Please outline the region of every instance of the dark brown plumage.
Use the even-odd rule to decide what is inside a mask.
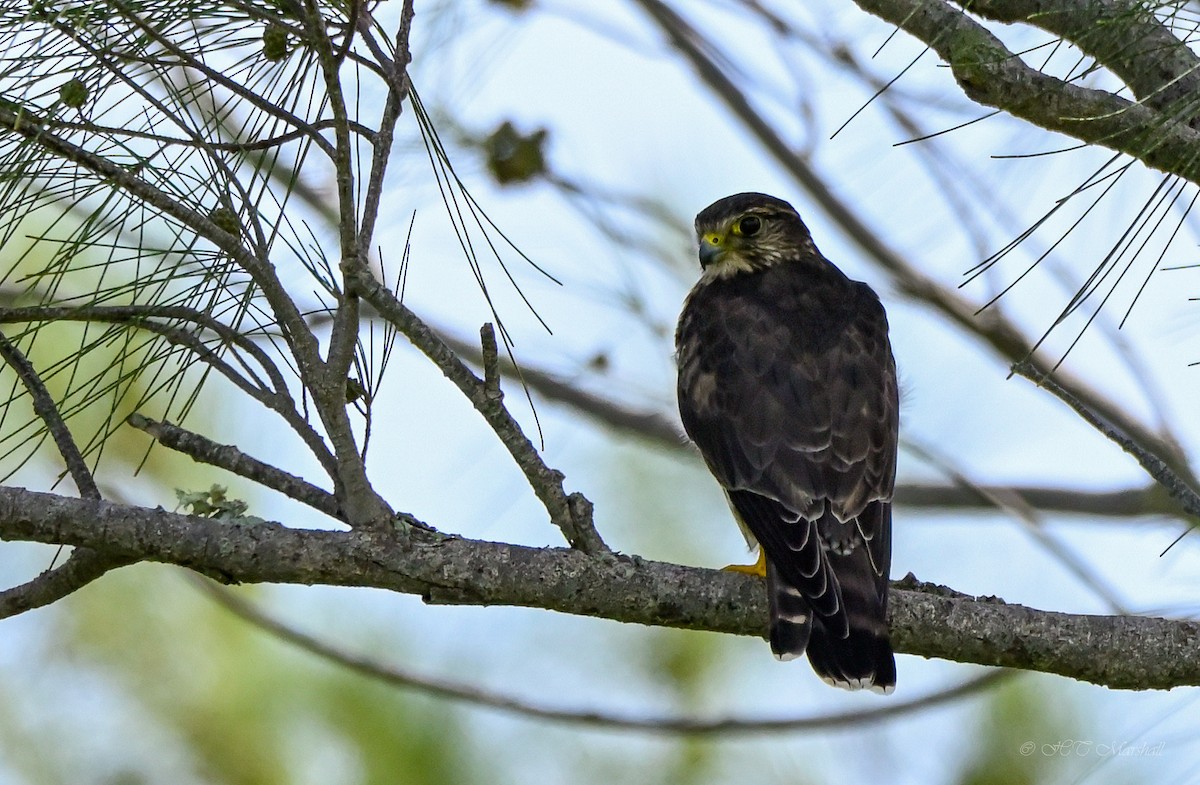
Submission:
[[[770,641],[775,655],[787,660],[807,651],[813,667],[825,681],[842,687],[890,692],[895,682],[895,666],[886,626],[887,584],[891,552],[891,509],[898,435],[898,393],[885,313],[875,293],[864,283],[852,281],[820,254],[796,211],[786,202],[763,194],[746,193],[724,198],[702,211],[696,219],[703,273],[685,302],[676,334],[679,406],[683,424],[723,489],[744,532],[764,551],[770,604]]]

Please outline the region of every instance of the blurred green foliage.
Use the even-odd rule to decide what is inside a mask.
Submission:
[[[978,720],[961,724],[932,712],[847,731],[773,735],[756,739],[597,733],[517,720],[500,742],[463,710],[416,693],[385,687],[311,657],[233,617],[193,588],[177,568],[147,565],[118,570],[44,614],[47,657],[41,668],[96,673],[122,697],[118,709],[137,718],[93,715],[90,727],[151,725],[185,751],[182,760],[155,759],[136,749],[112,750],[118,774],[94,781],[107,785],[169,782],[183,764],[196,781],[218,785],[422,785],[518,782],[515,772],[543,766],[563,776],[546,782],[693,785],[732,782],[802,783],[828,781],[827,772],[862,773],[865,767],[914,762],[923,755],[955,753],[944,780],[969,785],[1038,785],[1079,771],[1079,762],[1020,752],[1025,742],[1047,743],[1079,733],[1084,723],[1050,678],[1017,680],[978,701]],[[738,558],[741,542],[699,467],[648,451],[614,443],[595,456],[605,528],[621,548],[709,564]],[[634,698],[650,713],[707,716],[725,713],[748,668],[747,653],[769,660],[765,646],[714,634],[665,629],[622,628],[619,635],[597,635],[588,661],[629,671],[614,699]],[[330,590],[242,588],[240,592],[351,650],[375,652],[386,662],[422,661],[417,626],[372,627],[370,615],[331,618]],[[81,747],[70,729],[29,728],[0,708],[0,756],[30,785],[80,785],[54,763],[58,746]],[[927,727],[942,735],[922,752],[888,750],[888,737],[894,726]],[[576,705],[575,695],[547,693],[543,685],[519,682],[501,689],[560,705]],[[464,659],[482,669],[461,671],[464,683],[494,682],[491,657],[477,650]],[[541,656],[570,658],[576,641],[557,640]],[[780,679],[809,679],[804,667],[779,667]],[[20,706],[7,698],[21,687],[0,682],[0,705]],[[730,538],[716,546],[709,527],[729,527]],[[361,597],[347,592],[336,606],[351,612]],[[861,743],[869,744],[853,762],[838,757]],[[795,714],[820,713],[820,707],[795,706]],[[212,490],[188,496],[212,504]]]
[[[977,730],[972,734],[958,782],[962,785],[1037,785],[1061,781],[1064,771],[1063,763],[1054,756],[1044,754],[1044,749],[1077,733],[1081,723],[1073,707],[1062,700],[1057,690],[1045,689],[1048,677],[1034,676],[1009,681],[995,689],[984,704]]]
[[[62,321],[3,325],[4,334],[21,349],[58,405],[73,437],[94,471],[101,457],[121,463],[119,475],[126,478],[132,465],[166,486],[185,469],[191,480],[213,476],[206,468],[196,472],[192,460],[158,449],[154,461],[144,462],[151,441],[145,434],[124,425],[123,418],[136,409],[155,416],[188,404],[205,373],[201,369],[189,370],[163,340],[138,328]],[[10,285],[0,291],[0,305],[13,308],[38,303],[40,294],[53,289],[64,300],[109,288],[113,293],[108,304],[135,303],[138,292],[122,288],[128,284],[128,266],[106,261],[102,250],[78,248],[68,261],[52,256],[57,244],[45,240],[35,245],[34,240],[69,235],[80,218],[73,214],[53,216],[51,210],[26,216],[11,241],[0,248],[0,267]],[[0,384],[11,393],[0,407],[0,476],[10,476],[32,459],[44,459],[58,472],[63,463],[11,368],[0,367]],[[206,425],[203,407],[189,412],[194,426]]]
[[[155,725],[178,737],[192,752],[203,781],[228,785],[272,785],[315,782],[314,774],[331,765],[339,770],[335,781],[373,785],[431,785],[482,781],[469,737],[446,704],[388,688],[299,651],[233,617],[187,583],[178,569],[147,566],[122,570],[71,599],[59,620],[60,656],[105,672]],[[261,596],[262,590],[242,589]]]

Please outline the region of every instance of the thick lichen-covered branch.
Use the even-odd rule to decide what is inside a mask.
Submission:
[[[958,84],[970,99],[984,105],[994,107],[1044,128],[1136,157],[1150,166],[1200,184],[1200,133],[1180,119],[1177,112],[1156,111],[1150,102],[1136,103],[1106,91],[1082,87],[1043,73],[1027,65],[984,26],[944,0],[854,0],[862,9],[896,25],[931,47],[949,66]]]
[[[95,549],[118,559],[173,563],[230,581],[367,586],[420,595],[433,603],[524,606],[635,623],[751,635],[765,633],[765,593],[755,577],[613,555],[595,557],[574,549],[536,548],[447,537],[414,525],[408,538],[378,530],[342,532],[290,529],[278,524],[249,524],[192,517],[166,511],[69,498],[4,487],[0,491],[0,538],[76,545]],[[1093,616],[1046,612],[993,600],[973,598],[908,580],[896,585],[889,621],[898,652],[959,661],[1043,671],[1117,688],[1140,689],[1200,684],[1200,623],[1156,618]]]
[[[963,9],[987,19],[1007,23],[1025,23],[1054,34],[1075,45],[1123,81],[1139,101],[1158,111],[1171,114],[1195,127],[1195,118],[1200,111],[1200,60],[1187,44],[1176,36],[1167,21],[1157,15],[1154,5],[1140,0],[1008,0],[958,0]]]

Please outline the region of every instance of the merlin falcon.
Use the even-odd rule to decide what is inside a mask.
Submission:
[[[769,642],[776,657],[786,661],[807,652],[812,667],[824,681],[837,687],[891,693],[897,674],[885,620],[891,552],[891,513],[898,439],[898,386],[884,309],[871,287],[849,278],[819,253],[805,224],[790,203],[761,193],[740,193],[720,200],[701,211],[695,220],[702,274],[685,301],[677,330],[678,402],[683,425],[723,489],[746,539],[760,550],[758,566],[737,569],[765,575],[769,601]]]

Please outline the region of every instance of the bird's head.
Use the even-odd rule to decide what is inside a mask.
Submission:
[[[764,269],[782,261],[815,251],[810,234],[795,209],[785,201],[762,193],[738,193],[715,202],[696,215],[695,226],[699,247],[699,257],[705,277],[725,278],[741,273]]]

